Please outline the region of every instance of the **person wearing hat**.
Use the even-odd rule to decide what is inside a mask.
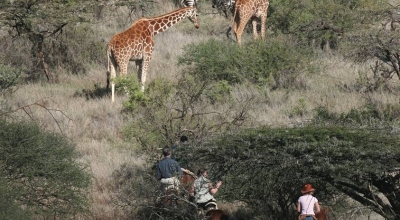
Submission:
[[[315,216],[314,207],[316,212],[316,213],[320,212],[320,206],[318,202],[318,199],[312,195],[315,190],[312,186],[311,184],[305,184],[302,189],[301,192],[303,195],[299,197],[297,205],[297,211],[299,214],[298,220],[318,220]]]

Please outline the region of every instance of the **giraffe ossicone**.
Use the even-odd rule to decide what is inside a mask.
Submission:
[[[261,22],[261,39],[265,39],[265,25],[267,17],[267,12],[269,4],[269,0],[237,0],[235,3],[235,7],[233,19],[233,24],[232,28],[236,36],[237,41],[240,46],[241,44],[241,39],[243,31],[245,27],[249,20],[252,20],[254,40],[258,38],[257,27],[257,18],[260,18]]]
[[[112,102],[114,102],[115,90],[115,84],[113,80],[117,75],[117,69],[120,75],[126,75],[129,61],[135,61],[137,69],[138,79],[141,86],[141,90],[144,91],[147,72],[155,44],[153,38],[157,34],[162,32],[187,17],[194,24],[196,28],[199,28],[199,24],[197,18],[197,8],[190,6],[188,7],[183,7],[169,13],[160,16],[149,18],[142,18],[134,22],[130,28],[113,36],[109,42],[107,48],[108,65],[107,74],[107,89],[109,89],[111,83],[112,98]]]

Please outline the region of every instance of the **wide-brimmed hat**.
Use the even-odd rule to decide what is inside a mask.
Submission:
[[[311,184],[305,184],[302,189],[301,192],[303,194],[310,192],[314,192],[315,190],[312,186]]]

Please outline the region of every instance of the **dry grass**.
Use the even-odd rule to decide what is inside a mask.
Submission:
[[[109,96],[88,99],[84,96],[85,92],[95,90],[95,84],[105,87],[106,65],[92,67],[91,71],[86,76],[66,75],[61,75],[59,84],[23,84],[9,101],[12,106],[21,107],[37,103],[51,110],[49,111],[37,105],[32,105],[29,110],[31,115],[47,129],[62,132],[77,143],[77,149],[82,155],[81,161],[87,165],[93,177],[93,186],[89,193],[92,200],[93,219],[117,219],[118,211],[114,208],[112,198],[113,193],[109,184],[112,172],[122,164],[127,163],[143,164],[144,160],[133,153],[132,149],[138,148],[134,144],[125,142],[121,134],[121,130],[125,125],[125,118],[121,113],[124,96],[116,96],[116,102],[112,104]],[[359,71],[365,68],[345,61],[335,56],[327,56],[315,61],[326,66],[322,71],[315,74],[303,76],[308,88],[304,90],[280,91],[268,91],[264,94],[260,93],[253,89],[239,86],[235,88],[235,96],[240,99],[253,95],[258,101],[251,105],[251,115],[254,119],[252,126],[260,125],[283,126],[306,121],[312,118],[314,107],[325,106],[335,112],[345,112],[363,105],[365,98],[364,94],[353,91],[347,91],[338,88],[351,87],[356,83]],[[182,48],[186,45],[203,41],[213,37],[218,38],[225,37],[224,28],[229,26],[230,22],[224,18],[208,12],[206,7],[202,12],[205,17],[201,20],[203,30],[183,32],[179,30],[185,26],[191,25],[189,21],[183,21],[165,32],[156,36],[156,45],[148,76],[148,82],[159,77],[170,79],[174,79],[181,68],[176,65],[177,59],[182,53]],[[120,26],[98,25],[99,36],[103,39],[109,39],[113,33],[121,32]],[[388,103],[397,103],[398,99],[395,94],[381,92],[372,95],[373,99]],[[299,104],[299,100],[304,100],[305,106],[305,115],[290,117],[290,113]],[[212,19],[218,19],[220,25],[214,28],[206,23]],[[26,114],[17,110],[16,115],[28,118]],[[167,12],[173,9],[172,5],[163,8]]]

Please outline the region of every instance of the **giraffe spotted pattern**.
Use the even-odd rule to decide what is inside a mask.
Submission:
[[[238,44],[241,45],[241,37],[244,29],[249,20],[252,20],[254,40],[258,38],[257,27],[257,19],[259,18],[261,21],[261,39],[265,39],[265,25],[267,17],[267,12],[269,4],[269,0],[237,0],[235,3],[235,7],[233,20],[233,24],[232,28],[235,33]]]
[[[119,69],[119,74],[126,75],[129,61],[134,61],[138,70],[138,79],[141,85],[142,92],[144,89],[147,72],[155,44],[153,38],[157,34],[162,32],[187,17],[194,24],[196,28],[199,28],[197,17],[197,8],[189,6],[181,8],[161,16],[150,18],[142,18],[133,23],[131,27],[123,32],[120,33],[113,36],[109,42],[107,48],[108,63],[107,80],[107,87],[109,90],[110,82],[111,80],[112,102],[114,101],[115,88],[115,84],[112,79],[116,77],[117,73],[117,69]]]

